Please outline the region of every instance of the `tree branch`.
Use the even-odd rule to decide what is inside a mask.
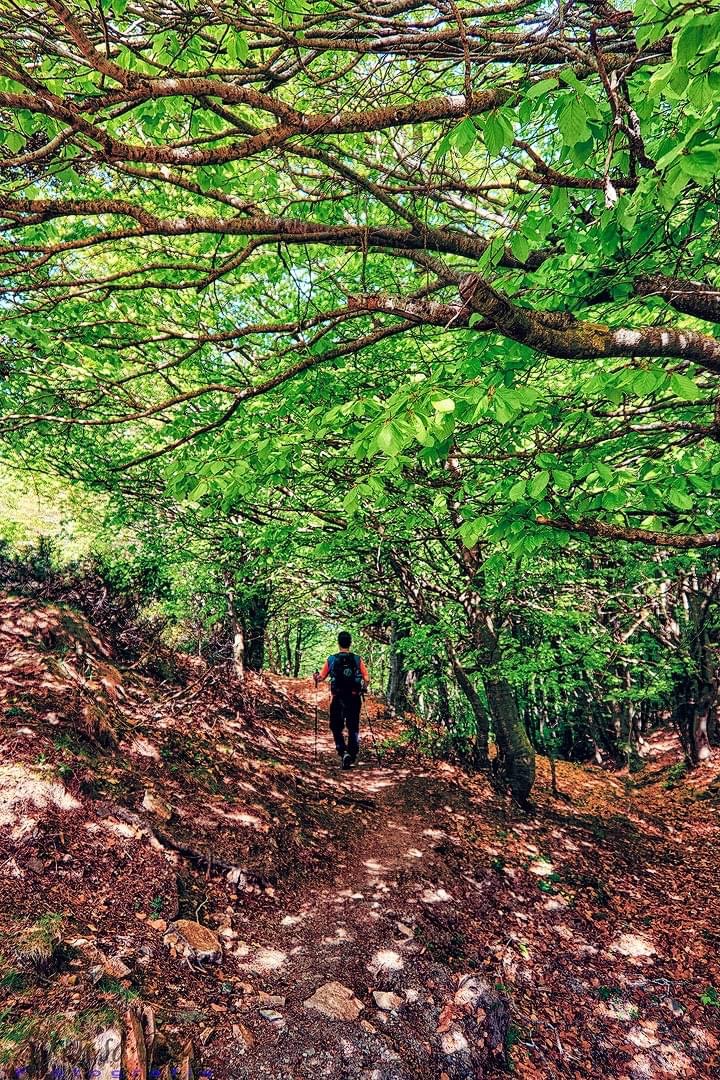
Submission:
[[[602,539],[621,540],[664,548],[675,548],[687,550],[720,546],[720,532],[704,534],[681,534],[665,532],[658,532],[646,529],[628,526],[621,526],[583,519],[573,521],[567,518],[553,518],[539,516],[535,519],[538,524],[560,530],[578,533]]]

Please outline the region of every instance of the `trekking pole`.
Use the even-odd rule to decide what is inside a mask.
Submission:
[[[314,677],[315,681],[315,701],[314,724],[314,759],[317,763],[318,757],[318,685],[317,674],[316,672]]]
[[[373,748],[379,765],[382,765],[382,757],[380,753],[374,731],[365,699],[365,695],[363,694],[361,699],[364,712],[364,716],[367,722],[371,737]]]

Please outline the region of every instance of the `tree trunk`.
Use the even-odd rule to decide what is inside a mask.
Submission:
[[[709,758],[713,752],[710,740],[716,698],[715,687],[705,681],[686,676],[681,683],[673,714],[674,720],[688,765],[693,767]]]
[[[243,625],[245,640],[245,660],[247,668],[254,671],[261,671],[264,665],[265,655],[265,637],[268,618],[268,595],[264,591],[254,595],[246,602],[243,617]]]
[[[685,674],[679,683],[673,717],[688,764],[693,767],[712,756],[712,736],[718,697],[718,681],[713,652],[706,630],[702,628],[695,631],[691,653],[693,669]]]
[[[240,681],[244,681],[245,671],[245,637],[242,623],[238,620],[233,619],[233,644],[232,648],[234,669],[237,676]]]
[[[481,618],[481,607],[477,603],[478,613],[473,626],[476,641],[482,650],[486,667],[483,679],[490,713],[496,735],[499,754],[497,762],[498,778],[510,791],[514,800],[522,807],[528,806],[528,797],[535,779],[535,751],[531,742],[512,687],[499,673],[502,651],[500,640],[490,617]]]
[[[699,654],[699,686],[697,695],[693,729],[693,740],[696,759],[699,764],[712,756],[711,738],[718,693],[718,681],[714,659],[705,631],[700,637],[698,642]]]
[[[228,574],[226,578],[226,591],[230,629],[232,640],[232,654],[234,671],[239,681],[244,683],[245,669],[245,641],[243,625],[238,613],[235,592],[232,575]]]
[[[266,635],[266,647],[267,667],[272,672],[276,672],[276,666],[274,650],[274,640],[272,635]]]
[[[527,806],[529,794],[533,786],[535,775],[535,752],[529,740],[525,726],[519,712],[512,687],[504,680],[491,681],[486,679],[485,686],[489,705],[498,741],[499,755],[499,763],[504,781],[510,789],[513,797],[520,806]]]
[[[386,694],[387,705],[399,716],[403,716],[408,706],[407,671],[405,667],[403,655],[397,648],[397,642],[407,635],[406,631],[400,630],[393,624],[391,628],[390,645],[389,671]]]
[[[475,721],[476,730],[474,754],[475,762],[478,768],[489,768],[489,720],[487,711],[478,692],[464,668],[460,662],[451,643],[448,643],[448,652],[454,674],[460,688],[470,705]]]
[[[451,731],[453,724],[453,720],[446,680],[442,670],[438,673],[437,684],[437,719],[439,723],[446,731]]]
[[[292,661],[291,632],[289,619],[287,619],[283,636],[285,655],[283,667],[283,672],[286,676],[290,676],[292,671]]]
[[[294,678],[298,678],[300,672],[302,652],[302,625],[300,622],[296,628],[294,653],[292,674]]]

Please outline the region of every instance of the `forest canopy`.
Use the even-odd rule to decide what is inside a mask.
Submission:
[[[97,532],[116,578],[137,583],[178,620],[223,621],[253,667],[270,660],[300,670],[299,644],[319,620],[350,620],[389,651],[391,701],[425,712],[475,766],[487,767],[492,736],[495,775],[524,803],[533,785],[535,751],[630,759],[650,724],[672,716],[690,765],[707,758],[715,739],[720,458],[718,229],[720,4],[589,0],[566,3],[269,0],[254,4],[188,0],[0,0],[0,444],[6,461],[104,498]]]

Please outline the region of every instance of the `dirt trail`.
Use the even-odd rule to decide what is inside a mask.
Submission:
[[[313,761],[312,694],[305,683],[282,683],[306,702],[307,712],[293,735],[293,749],[323,785],[346,796],[341,813],[352,820],[348,843],[327,880],[307,885],[270,915],[253,912],[234,924],[248,944],[247,970],[254,989],[279,998],[255,1033],[255,1047],[232,1062],[238,1077],[351,1077],[384,1078],[501,1075],[493,1066],[476,1072],[464,1049],[462,986],[475,975],[508,998],[512,1015],[509,1040],[515,1075],[544,1078],[601,1076],[645,1080],[654,1077],[719,1077],[717,1009],[700,1003],[702,992],[718,975],[712,911],[720,898],[715,858],[718,828],[710,805],[675,805],[677,836],[659,815],[673,805],[672,794],[652,786],[636,791],[615,778],[560,764],[560,779],[573,801],[561,802],[547,797],[547,778],[541,768],[538,810],[530,817],[491,795],[484,779],[471,780],[454,767],[408,759],[378,765],[366,731],[360,766],[349,773],[340,772],[322,707],[318,764]],[[318,986],[330,979],[350,988],[364,1006],[357,1020],[341,1024],[320,1018],[302,1006]],[[397,993],[396,1009],[377,1009],[376,990]],[[376,734],[385,734],[376,711]]]
[[[630,1080],[720,1077],[719,783],[710,770],[680,777],[675,739],[657,739],[647,768],[634,777],[558,762],[558,782],[568,801],[551,797],[547,763],[539,761],[534,813],[526,814],[492,792],[486,779],[397,748],[378,764],[367,729],[358,769],[341,772],[321,707],[318,761],[314,757],[313,690],[306,681],[248,676],[243,709],[219,672],[188,661],[176,684],[124,667],[78,615],[0,596],[0,986],[0,1052],[24,1064],[34,1045],[75,1045],[83,1035],[141,1005],[151,1010],[159,1033],[152,1062],[178,1063],[191,1042],[196,1072],[220,1080],[441,1080],[502,1075],[490,1052],[506,1039],[514,1074],[526,1080],[603,1077]],[[29,926],[56,924],[69,951],[64,963],[38,976],[15,956],[15,942]],[[223,944],[213,961],[194,963],[168,937],[177,918],[203,923]],[[397,734],[374,703],[373,721],[379,740]]]
[[[299,722],[293,736],[294,750],[325,787],[344,800],[337,814],[350,819],[347,841],[327,880],[306,885],[296,896],[284,898],[283,908],[258,919],[257,911],[233,922],[248,950],[245,965],[254,990],[268,995],[268,1008],[260,1011],[266,1029],[255,1027],[254,1045],[234,1058],[231,1071],[238,1077],[366,1077],[373,1080],[478,1075],[463,1028],[467,1010],[460,1005],[465,987],[473,987],[474,963],[448,965],[468,909],[468,889],[479,887],[468,874],[465,883],[454,878],[452,858],[455,842],[435,817],[444,799],[442,817],[456,809],[460,792],[432,768],[404,765],[377,753],[365,718],[360,759],[352,770],[342,771],[327,725],[327,700],[321,703],[316,762],[311,697],[305,723]],[[356,1018],[338,1022],[306,1007],[317,987],[333,981],[353,991],[360,1009]],[[284,686],[308,701],[307,684],[284,681]],[[375,735],[386,734],[373,703]],[[504,1007],[500,1002],[498,1021],[502,1023]]]

